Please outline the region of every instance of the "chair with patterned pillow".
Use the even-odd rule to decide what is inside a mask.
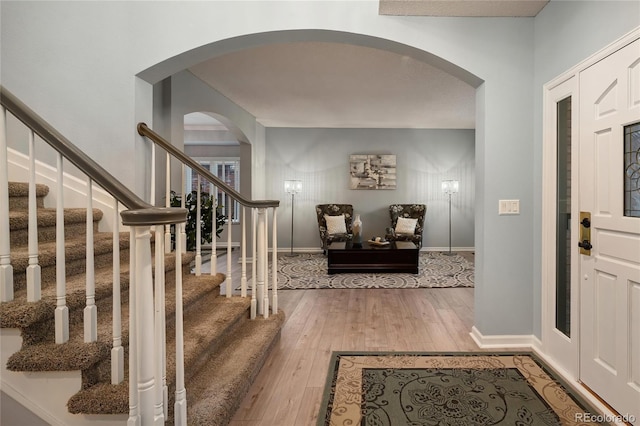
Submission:
[[[353,206],[350,204],[318,204],[316,210],[320,237],[322,244],[322,248],[325,253],[328,245],[335,241],[348,241],[352,239],[352,228]]]
[[[389,210],[391,221],[391,227],[387,229],[386,239],[390,241],[411,241],[415,243],[420,247],[422,246],[422,233],[424,228],[424,224],[426,209],[426,205],[422,204],[394,204],[389,206]]]

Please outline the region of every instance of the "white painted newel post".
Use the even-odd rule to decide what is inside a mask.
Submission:
[[[0,301],[4,302],[13,300],[14,295],[13,286],[13,270],[10,257],[10,242],[9,237],[10,233],[9,218],[8,170],[7,146],[6,135],[6,111],[4,107],[1,107],[0,114],[0,236],[0,270]]]
[[[155,337],[155,357],[154,361],[155,387],[154,424],[162,424],[166,418],[167,414],[167,410],[165,398],[166,384],[166,377],[165,373],[166,363],[165,350],[166,346],[165,307],[165,270],[164,247],[162,238],[164,225],[155,225],[155,272],[154,277],[155,281],[154,285],[155,291],[154,305]]]
[[[155,361],[155,347],[154,343],[155,333],[146,330],[154,330],[154,297],[151,254],[151,234],[148,226],[133,226],[135,237],[135,274],[136,298],[135,302],[136,310],[135,314],[137,322],[137,348],[138,352],[137,361],[137,390],[140,409],[140,414],[144,424],[152,424],[144,419],[154,419],[155,391],[155,373],[154,369]]]
[[[175,310],[176,324],[175,328],[176,338],[175,336],[176,356],[175,360],[176,376],[175,398],[174,409],[174,424],[177,426],[187,426],[187,404],[185,384],[184,359],[184,337],[183,304],[182,267],[182,244],[180,239],[177,239],[175,267],[175,273],[176,277],[175,290],[176,294],[175,301],[176,306]]]

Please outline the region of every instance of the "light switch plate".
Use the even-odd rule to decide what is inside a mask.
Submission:
[[[499,200],[499,215],[515,215],[520,214],[519,200]]]

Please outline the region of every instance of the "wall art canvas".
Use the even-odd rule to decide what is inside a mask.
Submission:
[[[371,189],[375,190],[382,189],[396,189],[396,155],[375,155],[362,154],[358,155],[350,155],[350,189]]]

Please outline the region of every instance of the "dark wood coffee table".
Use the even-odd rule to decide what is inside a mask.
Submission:
[[[356,247],[350,242],[335,242],[328,245],[328,274],[358,272],[397,272],[418,274],[419,247],[412,242],[402,242],[398,241],[384,246],[379,246],[364,242],[361,247]]]

